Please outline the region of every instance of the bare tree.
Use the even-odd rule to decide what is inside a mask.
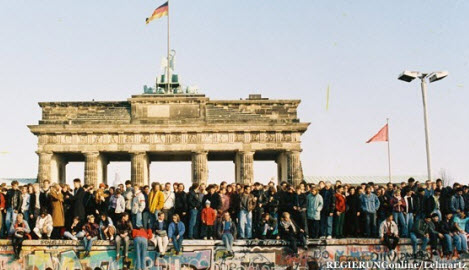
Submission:
[[[439,172],[439,178],[442,180],[443,186],[449,186],[453,184],[454,180],[449,171],[445,168],[441,168]]]

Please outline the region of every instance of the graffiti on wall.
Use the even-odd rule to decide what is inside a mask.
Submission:
[[[116,256],[115,250],[95,250],[91,252],[89,257],[83,258],[82,252],[67,249],[61,250],[47,250],[42,249],[30,250],[24,249],[22,259],[18,260],[13,260],[13,251],[0,251],[0,270],[44,270],[49,267],[55,270],[83,270],[89,267],[93,268],[98,267],[104,270],[115,270],[122,269],[124,265],[123,259],[115,260]],[[211,269],[212,253],[212,249],[206,249],[197,251],[185,252],[178,256],[169,254],[162,258],[155,259],[156,254],[155,251],[149,251],[145,262],[148,270],[167,270],[180,269],[207,270]],[[130,267],[133,267],[135,256],[135,252],[130,252],[129,256],[130,262]]]
[[[391,253],[381,245],[351,245],[311,246],[308,250],[301,249],[297,255],[290,254],[288,248],[278,245],[266,246],[234,246],[234,255],[229,253],[221,246],[205,246],[201,243],[184,247],[184,251],[182,255],[177,256],[173,253],[168,253],[162,258],[157,258],[154,250],[148,251],[146,260],[147,270],[177,270],[181,269],[202,270],[287,270],[291,269],[300,270],[327,269],[327,262],[383,261],[400,263],[407,262],[421,262],[425,261],[447,263],[463,262],[469,266],[469,258],[463,256],[449,258],[441,256],[435,256],[427,252],[423,253],[417,258],[412,257],[412,249],[410,245],[402,245],[397,247],[396,251]],[[77,246],[62,246],[28,245],[23,248],[22,259],[17,261],[13,260],[13,252],[10,246],[0,246],[0,270],[44,270],[49,267],[55,270],[84,270],[88,267],[94,268],[99,267],[104,270],[115,270],[123,268],[123,259],[115,260],[116,251],[108,246],[104,245],[94,247],[89,257],[83,259],[83,251],[77,250]],[[131,248],[129,265],[131,270],[135,260],[135,254]]]

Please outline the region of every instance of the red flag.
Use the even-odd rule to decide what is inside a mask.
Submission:
[[[367,143],[373,142],[388,141],[388,124],[386,124],[381,130],[366,142]]]

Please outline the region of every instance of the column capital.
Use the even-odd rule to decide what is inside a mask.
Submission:
[[[53,152],[51,151],[37,150],[35,153],[38,155],[48,155],[52,156],[53,154]]]
[[[198,151],[193,151],[192,154],[201,155],[207,155],[208,153],[208,151],[202,150]]]
[[[130,151],[129,153],[132,155],[138,156],[139,155],[145,155],[148,153],[145,151]]]
[[[81,153],[84,155],[86,156],[84,157],[95,157],[99,156],[100,152],[99,154],[99,151],[85,151]]]

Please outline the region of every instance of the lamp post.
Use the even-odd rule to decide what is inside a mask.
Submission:
[[[410,82],[418,77],[421,81],[421,87],[423,104],[424,116],[425,136],[426,144],[427,166],[427,170],[428,180],[431,180],[431,163],[430,144],[428,122],[427,99],[427,83],[426,78],[431,83],[442,79],[448,76],[448,72],[446,71],[435,72],[429,73],[425,73],[413,71],[405,71],[399,75],[398,79],[403,81]]]

